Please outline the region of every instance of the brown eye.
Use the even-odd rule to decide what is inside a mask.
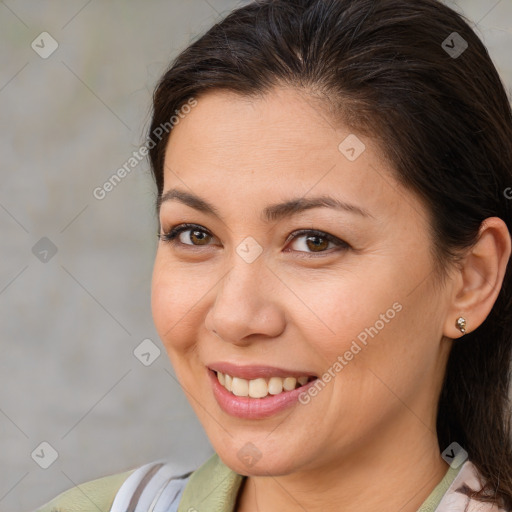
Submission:
[[[337,251],[342,251],[352,248],[349,244],[342,240],[332,235],[321,231],[307,229],[294,232],[289,236],[288,240],[292,239],[291,246],[296,245],[292,248],[294,252],[300,253],[304,256],[314,257],[316,255],[330,254]],[[198,225],[192,224],[181,224],[174,227],[167,232],[158,235],[161,241],[173,244],[182,248],[189,247],[198,247],[211,245],[211,240],[215,238],[210,232]],[[330,251],[327,249],[335,249]]]
[[[318,250],[321,251],[327,249],[329,245],[329,241],[321,237],[317,236],[310,236],[306,238],[306,243],[308,248],[312,250],[314,252]]]
[[[183,224],[174,227],[168,232],[158,235],[160,240],[170,243],[191,246],[207,246],[213,237],[209,232],[197,225]],[[188,233],[188,236],[184,235],[185,233]]]
[[[208,241],[211,236],[205,232],[200,230],[185,230],[181,232],[183,233],[189,231],[190,231],[190,235],[189,238],[193,243],[193,245],[207,245]]]
[[[291,245],[294,251],[301,252],[305,254],[320,254],[324,253],[329,254],[335,251],[327,251],[327,249],[334,248],[337,250],[342,250],[350,248],[349,244],[327,233],[313,230],[301,230],[292,234],[293,238]]]

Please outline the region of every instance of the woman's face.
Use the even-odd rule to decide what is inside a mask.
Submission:
[[[170,241],[159,241],[152,282],[152,306],[155,324],[180,381],[216,452],[236,472],[255,475],[280,474],[363,460],[384,455],[409,440],[434,447],[436,403],[449,346],[442,332],[450,296],[449,285],[439,285],[433,272],[427,213],[419,198],[398,184],[371,137],[355,136],[346,128],[334,126],[314,101],[292,89],[279,88],[262,99],[252,100],[224,91],[208,92],[174,128],[166,151],[163,200],[160,211],[161,234],[183,223],[194,223]],[[325,206],[302,208],[301,203],[328,196]],[[222,387],[212,368],[234,377],[228,392],[230,377],[221,377]],[[308,380],[301,390],[291,390]],[[289,207],[276,205],[298,201]]]

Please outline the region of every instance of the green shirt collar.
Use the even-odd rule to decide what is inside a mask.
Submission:
[[[223,463],[215,452],[202,466],[193,472],[186,486],[178,508],[178,512],[191,512],[203,510],[210,512],[233,512],[240,487],[246,477],[235,472]],[[441,481],[421,506],[417,512],[434,512],[442,498],[462,467],[455,469],[450,467]]]
[[[185,488],[178,508],[178,512],[191,512],[204,510],[210,512],[233,512],[239,489],[245,477],[236,473],[223,463],[217,454],[215,453],[201,466],[197,470],[193,472]]]

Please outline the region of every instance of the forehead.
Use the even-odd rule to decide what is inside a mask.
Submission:
[[[175,125],[168,142],[164,168],[164,192],[178,185],[206,198],[211,198],[213,203],[239,198],[239,206],[260,202],[274,202],[285,197],[292,188],[294,195],[338,193],[339,200],[364,203],[370,211],[379,204],[400,205],[400,192],[392,170],[383,157],[379,147],[373,139],[352,133],[350,129],[339,122],[335,124],[319,100],[294,89],[277,88],[262,97],[250,98],[226,90],[214,90],[197,98],[197,105]]]
[[[293,88],[276,87],[272,91],[257,97],[243,96],[234,92],[220,89],[200,95],[198,103],[174,128],[169,139],[169,149],[179,144],[182,150],[208,146],[218,151],[234,151],[237,145],[245,149],[251,147],[271,150],[310,149],[319,144],[326,144],[325,134],[334,129],[333,121],[329,120],[319,100]],[[309,144],[305,147],[305,139],[309,139]]]

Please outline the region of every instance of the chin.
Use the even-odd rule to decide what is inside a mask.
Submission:
[[[284,451],[268,442],[235,441],[226,443],[224,442],[214,449],[224,463],[234,471],[242,475],[249,476],[277,476],[286,475],[297,471],[299,461],[296,453],[292,453],[292,451]],[[301,455],[301,463],[304,456],[304,450],[297,450]]]

